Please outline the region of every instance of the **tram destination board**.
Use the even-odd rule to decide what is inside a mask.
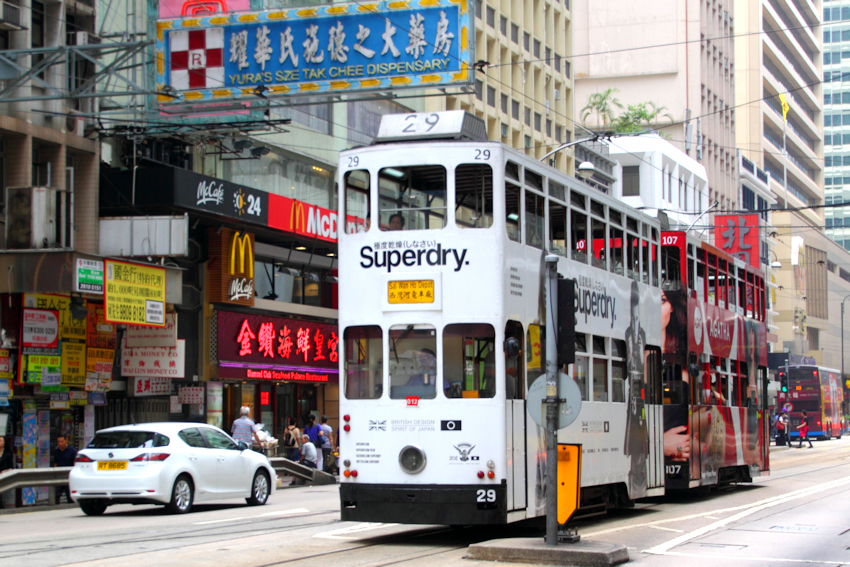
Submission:
[[[434,280],[407,280],[405,281],[388,281],[388,303],[393,304],[424,303],[434,303]]]

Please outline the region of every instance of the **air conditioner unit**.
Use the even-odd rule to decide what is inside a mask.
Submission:
[[[554,92],[554,99],[556,100],[560,100],[560,94],[558,89],[555,89]]]
[[[66,108],[66,122],[65,126],[68,133],[82,137],[84,134],[85,122],[83,117],[77,110]]]
[[[49,187],[22,187],[18,188],[6,188],[6,249],[20,249],[69,248],[73,246],[72,239],[73,200],[72,193]]]
[[[81,46],[82,45],[94,45],[101,44],[102,41],[100,37],[93,33],[85,31],[76,31],[75,34],[75,45]]]

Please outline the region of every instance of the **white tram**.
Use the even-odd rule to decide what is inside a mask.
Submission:
[[[663,494],[659,225],[655,220],[503,144],[486,140],[483,121],[461,111],[384,116],[376,144],[341,152],[339,168],[340,217],[345,225],[339,236],[339,321],[341,336],[341,519],[419,524],[499,524],[545,515],[545,434],[528,413],[525,398],[533,381],[545,378],[544,255],[559,254],[558,273],[576,282],[576,362],[566,369],[582,390],[583,404],[578,419],[558,435],[560,442],[582,443],[582,508],[629,506],[636,498]]]

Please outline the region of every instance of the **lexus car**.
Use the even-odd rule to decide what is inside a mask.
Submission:
[[[186,513],[197,503],[244,497],[249,505],[264,505],[276,486],[276,474],[266,456],[251,450],[244,442],[237,442],[219,428],[201,423],[147,423],[108,428],[98,431],[86,448],[79,451],[69,477],[69,486],[73,498],[87,515],[101,515],[111,504],[164,504],[172,513]]]

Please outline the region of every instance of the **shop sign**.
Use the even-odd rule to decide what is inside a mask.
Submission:
[[[759,236],[760,217],[756,214],[742,215],[715,215],[715,241],[723,251],[758,269],[760,267]]]
[[[172,395],[170,398],[170,413],[175,414],[182,413],[182,405],[180,401],[180,397],[176,395]]]
[[[169,395],[171,391],[171,378],[158,376],[148,377],[135,376],[137,377],[131,377],[128,381],[128,395],[137,397],[154,396],[162,396]]]
[[[87,348],[86,359],[86,372],[85,391],[94,391],[98,389],[108,389],[112,378],[112,371],[114,362],[115,350],[111,349],[93,348]]]
[[[81,386],[85,384],[86,344],[67,343],[63,343],[62,347],[61,368],[61,383],[64,385],[72,385]]]
[[[204,387],[181,387],[179,390],[179,400],[181,404],[203,404],[204,400],[203,397],[204,391]]]
[[[166,313],[166,327],[156,327],[138,326],[128,327],[126,333],[126,338],[127,346],[135,348],[138,347],[162,347],[175,348],[177,345],[177,313]]]
[[[10,351],[6,349],[0,349],[0,373],[10,373],[11,372]],[[8,378],[12,376],[4,376]],[[1,378],[2,374],[0,374]]]
[[[71,406],[83,406],[87,405],[88,401],[88,395],[85,391],[77,390],[73,390],[68,393],[69,397],[69,401]]]
[[[50,393],[50,409],[68,409],[70,406],[70,399],[68,393]]]
[[[24,354],[59,354],[59,316],[56,310],[33,309],[23,308],[22,346]]]
[[[31,384],[41,384],[42,380],[42,374],[45,370],[49,373],[59,373],[61,378],[61,356],[47,355],[29,355],[27,358],[27,372],[26,383]]]
[[[72,301],[70,295],[48,294],[24,294],[24,308],[45,309],[58,311],[59,321],[59,338],[63,343],[68,342],[84,343],[86,339],[86,317],[78,319],[74,318],[71,308]],[[78,303],[81,308],[86,308],[87,303],[84,299],[75,297],[74,301]]]
[[[254,306],[254,234],[222,228],[208,230],[208,241],[211,260],[208,271],[208,287],[212,301],[232,303],[248,306]]]
[[[217,348],[218,360],[244,363],[248,366],[266,365],[288,365],[293,370],[307,370],[319,368],[338,371],[338,343],[337,326],[329,324],[270,316],[217,311]]]
[[[116,326],[105,321],[105,311],[103,305],[88,303],[88,310],[86,338],[86,343],[88,347],[108,349],[117,349],[117,339]]]
[[[99,294],[103,294],[103,278],[104,274],[103,261],[83,258],[77,258],[75,266],[74,279],[74,291],[81,292]]]
[[[105,291],[104,296],[105,318],[107,322],[134,325],[148,325],[165,327],[166,268],[134,264],[106,259],[105,264]]]
[[[106,397],[105,393],[101,392],[89,392],[88,395],[88,401],[90,405],[97,406],[102,406],[106,405]]]
[[[302,382],[329,382],[331,377],[327,374],[305,372],[290,370],[254,369],[246,368],[246,377],[250,379],[271,380],[297,381]]]
[[[275,194],[269,194],[269,202],[270,210],[268,223],[270,227],[287,232],[328,242],[337,242],[337,238],[339,227],[337,212],[332,210],[320,207]]]
[[[130,348],[126,346],[126,340],[122,340],[122,353],[121,376],[131,376],[185,378],[185,339],[178,339],[176,348],[152,347]]]
[[[184,169],[174,169],[174,205],[227,217],[245,223],[267,226],[268,212],[268,193],[263,191],[234,184],[226,181],[205,176]]]
[[[54,386],[61,386],[61,372],[52,372],[46,367],[42,367],[41,376],[41,384],[43,389]]]
[[[11,390],[10,387],[9,380],[3,379],[0,382],[0,407],[7,407],[9,404],[9,395]]]

